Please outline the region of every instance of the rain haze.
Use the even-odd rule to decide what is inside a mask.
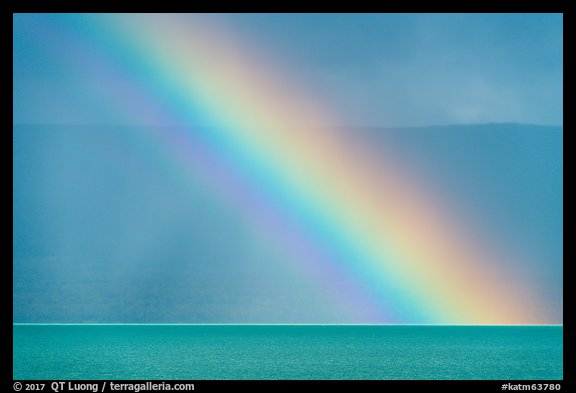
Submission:
[[[214,14],[165,16],[14,14],[13,210],[14,322],[235,323],[562,323],[562,227],[563,23],[561,14]],[[505,305],[529,304],[524,313],[506,320],[490,310],[497,298]],[[509,288],[481,280],[495,275],[518,282]],[[436,267],[442,281],[417,273]],[[379,183],[393,186],[394,192],[378,194]],[[459,277],[471,280],[464,290]],[[461,295],[462,305],[449,301]]]

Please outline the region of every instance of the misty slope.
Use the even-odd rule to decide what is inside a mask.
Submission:
[[[342,322],[338,308],[330,298],[319,296],[314,284],[284,261],[286,257],[259,239],[249,224],[238,217],[199,182],[181,185],[174,178],[174,163],[166,162],[160,147],[133,138],[141,131],[136,127],[14,126],[14,225],[14,322]],[[531,257],[522,268],[537,272],[555,315],[561,320],[562,288],[562,127],[509,124],[484,124],[391,129],[379,128],[346,129],[372,141],[372,149],[383,154],[390,150],[416,174],[454,201],[455,214],[475,221],[478,226],[490,230],[494,240],[504,247],[513,245]]]

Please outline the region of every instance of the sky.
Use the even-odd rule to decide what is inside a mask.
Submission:
[[[241,34],[278,66],[284,66],[321,99],[329,97],[331,108],[346,115],[347,126],[415,126],[491,122],[513,122],[562,126],[562,35],[562,14],[224,14],[190,16],[188,23],[193,24],[201,19]],[[78,80],[58,66],[71,52],[59,54],[59,50],[86,51],[79,33],[75,43],[48,23],[49,16],[15,15],[14,36],[14,123],[86,124],[117,124],[120,120],[104,107],[103,102],[77,102],[71,98],[78,96]],[[83,64],[90,78],[98,79],[101,72],[92,64]],[[71,28],[82,34],[85,22],[78,18]],[[81,107],[73,111],[66,109],[76,105]],[[52,92],[48,98],[43,91]]]
[[[13,239],[14,322],[217,323],[346,323],[521,324],[562,323],[562,140],[562,15],[547,14],[409,14],[335,14],[103,15],[15,14],[14,18]]]

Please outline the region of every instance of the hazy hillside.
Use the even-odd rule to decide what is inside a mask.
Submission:
[[[311,279],[300,274],[280,251],[261,240],[250,223],[240,217],[200,180],[192,176],[185,182],[179,180],[189,168],[172,161],[162,145],[153,138],[143,138],[138,127],[88,127],[15,125],[14,130],[13,182],[14,210],[14,322],[351,322],[342,319],[339,308],[327,294],[324,298]],[[509,124],[485,124],[392,129],[362,128],[348,130],[370,140],[375,151],[392,152],[416,174],[452,201],[455,214],[474,221],[479,228],[488,228],[494,242],[531,256],[525,266],[511,266],[536,272],[541,278],[541,290],[555,313],[557,321],[561,321],[562,267],[562,127]],[[170,131],[157,129],[158,134]]]

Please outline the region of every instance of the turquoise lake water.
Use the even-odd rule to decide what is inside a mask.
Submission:
[[[562,326],[364,326],[250,325],[13,325],[14,379],[342,379],[563,379]]]

